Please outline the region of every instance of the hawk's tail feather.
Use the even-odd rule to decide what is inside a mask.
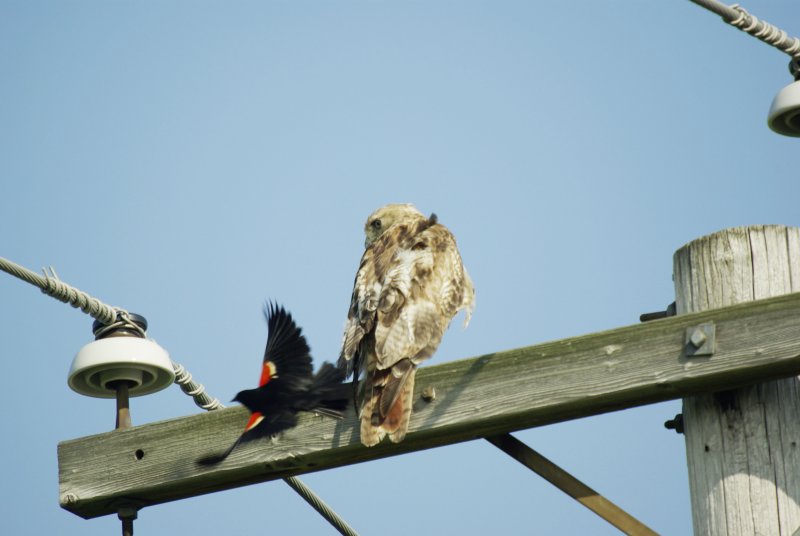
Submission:
[[[366,446],[373,446],[380,442],[387,434],[394,443],[402,441],[406,434],[409,425],[412,409],[416,367],[409,359],[399,361],[393,368],[382,371],[375,371],[372,376],[372,381],[367,381],[361,412],[361,441]]]
[[[399,443],[404,439],[409,426],[413,403],[413,393],[414,389],[416,366],[410,372],[403,386],[400,395],[384,421],[383,427],[392,442]]]
[[[360,432],[362,444],[368,447],[376,445],[385,437],[386,433],[379,424],[375,425],[372,421],[375,406],[378,398],[374,396],[366,396],[361,411],[361,423]]]
[[[409,358],[404,358],[397,362],[389,369],[383,372],[384,378],[378,381],[383,385],[379,392],[380,401],[378,408],[380,415],[381,421],[385,420],[396,404],[408,379],[413,377],[416,371],[416,367]]]

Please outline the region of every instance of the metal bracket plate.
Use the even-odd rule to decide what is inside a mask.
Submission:
[[[712,323],[706,323],[687,328],[685,334],[685,351],[687,357],[708,356],[714,355],[715,347],[715,325]]]

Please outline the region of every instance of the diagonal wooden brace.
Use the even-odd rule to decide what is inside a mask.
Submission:
[[[655,532],[612,502],[592,489],[560,467],[531,448],[524,443],[509,434],[499,434],[485,439],[522,464],[532,470],[565,493],[629,536],[658,536]]]

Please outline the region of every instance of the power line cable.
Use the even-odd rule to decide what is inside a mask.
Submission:
[[[745,32],[795,58],[800,58],[800,39],[789,36],[786,32],[771,24],[759,19],[738,4],[727,5],[717,0],[689,0],[694,3],[721,16],[725,22],[736,27]]]

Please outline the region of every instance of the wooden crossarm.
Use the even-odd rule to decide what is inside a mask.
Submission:
[[[301,415],[300,424],[274,440],[253,441],[241,446],[224,462],[214,467],[198,467],[195,459],[226,448],[241,432],[248,414],[243,408],[235,407],[62,442],[58,447],[61,506],[85,519],[117,512],[121,506],[142,507],[231,488],[405,453],[704,392],[710,392],[800,373],[800,293],[646,323],[422,368],[417,375],[414,415],[405,442],[366,448],[359,443],[356,418],[351,410],[343,422],[310,414]],[[712,356],[687,357],[685,334],[687,328],[712,321],[715,326],[716,350]],[[436,397],[428,402],[419,395],[428,388],[435,388]]]

